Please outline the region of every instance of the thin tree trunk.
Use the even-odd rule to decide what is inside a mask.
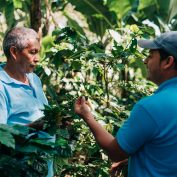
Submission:
[[[39,35],[41,39],[42,36],[41,23],[42,19],[41,21],[42,17],[41,8],[41,0],[31,0],[31,4],[30,15],[31,28],[34,29]]]
[[[45,0],[46,9],[46,13],[44,17],[45,18],[44,25],[42,30],[43,36],[46,36],[48,34],[49,30],[49,27],[50,23],[49,25],[50,15],[49,4],[48,0]]]

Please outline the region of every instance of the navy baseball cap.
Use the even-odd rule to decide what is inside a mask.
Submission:
[[[161,34],[161,35],[157,37],[153,40],[138,40],[138,44],[141,48],[150,49],[162,49],[168,53],[173,56],[177,59],[177,31],[169,31],[171,32],[166,32]]]

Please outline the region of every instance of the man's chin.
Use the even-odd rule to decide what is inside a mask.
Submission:
[[[31,73],[35,70],[32,68],[27,71],[25,72],[27,73]]]
[[[29,71],[28,69],[28,73],[34,72],[35,68],[35,66],[30,66]]]

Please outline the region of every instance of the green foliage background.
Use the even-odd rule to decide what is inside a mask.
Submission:
[[[46,176],[46,160],[53,158],[55,162],[55,174],[61,177],[66,175],[70,175],[74,177],[101,177],[108,177],[111,163],[105,153],[99,148],[85,123],[74,113],[73,106],[75,99],[79,96],[87,96],[93,107],[92,112],[97,120],[111,133],[115,135],[122,123],[127,119],[134,104],[143,97],[152,93],[155,88],[153,84],[145,80],[146,74],[146,69],[142,61],[146,56],[146,51],[142,50],[137,47],[137,39],[142,38],[150,38],[154,36],[156,31],[149,25],[144,25],[144,20],[148,20],[156,25],[160,32],[177,29],[176,13],[177,0],[159,0],[155,1],[149,0],[84,0],[80,1],[76,0],[50,0],[46,1],[41,1],[41,5],[40,9],[43,15],[42,24],[43,32],[46,27],[47,21],[54,26],[54,30],[50,33],[43,35],[41,54],[41,61],[35,72],[40,76],[48,99],[51,107],[46,107],[45,111],[46,119],[45,129],[51,134],[56,134],[57,138],[56,143],[46,143],[46,141],[38,138],[36,130],[25,127],[17,126],[11,127],[4,125],[0,125],[0,172],[5,176]],[[7,0],[5,1],[0,1],[0,10],[6,22],[5,27],[1,25],[1,33],[2,39],[6,29],[22,23],[24,25],[29,27],[30,21],[29,9],[31,1]],[[60,13],[67,19],[67,27],[61,29],[54,16]],[[122,176],[126,176],[127,168],[122,172]],[[50,18],[48,19],[46,13],[50,12]],[[77,19],[73,16],[77,13]],[[10,164],[12,171],[8,169]],[[57,128],[55,125],[57,119]]]

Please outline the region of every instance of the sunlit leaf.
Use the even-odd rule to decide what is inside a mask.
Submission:
[[[107,0],[107,4],[111,11],[114,11],[118,17],[119,20],[126,16],[127,14],[132,8],[134,1],[135,0],[122,0],[124,1],[120,0]]]
[[[17,8],[22,8],[22,0],[13,0],[14,7]]]

